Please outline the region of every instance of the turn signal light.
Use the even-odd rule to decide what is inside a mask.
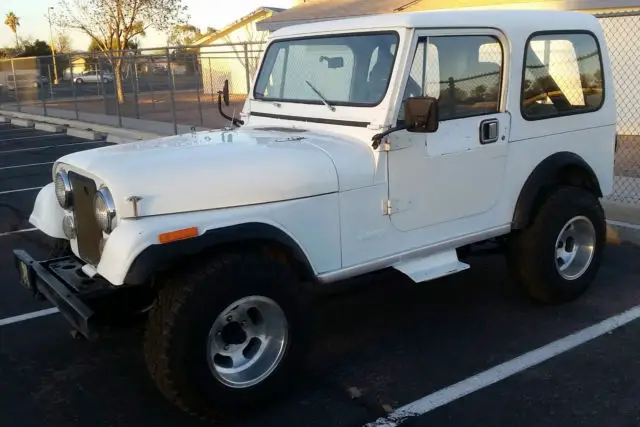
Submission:
[[[198,236],[198,227],[191,227],[189,228],[181,229],[163,233],[158,235],[158,239],[160,243],[167,243],[179,240],[182,240]]]

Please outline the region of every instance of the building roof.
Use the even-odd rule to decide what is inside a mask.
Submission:
[[[383,14],[368,16],[347,18],[336,20],[329,23],[324,21],[288,26],[273,32],[273,38],[300,36],[331,32],[350,32],[364,29],[373,30],[381,30],[399,28],[416,28],[437,25],[441,27],[477,27],[479,22],[490,22],[492,26],[507,31],[523,31],[528,33],[542,29],[555,30],[561,30],[570,27],[584,28],[597,33],[600,32],[599,22],[593,15],[580,12],[552,10],[480,10],[459,9],[455,10],[445,10]]]
[[[287,9],[272,7],[265,7],[259,7],[248,14],[232,22],[223,28],[213,33],[207,35],[196,41],[194,45],[210,44],[210,43],[223,37],[260,17],[271,17]]]
[[[459,8],[510,5],[527,3],[527,6],[533,6],[537,3],[551,3],[565,9],[580,10],[625,7],[638,7],[640,4],[639,0],[311,0],[272,16],[258,23],[258,29],[272,31],[285,26],[317,21],[368,15]]]

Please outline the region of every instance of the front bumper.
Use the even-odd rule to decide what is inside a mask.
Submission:
[[[95,309],[96,304],[115,293],[117,289],[101,278],[89,278],[81,269],[83,264],[74,256],[68,256],[42,261],[37,261],[24,251],[18,249],[13,251],[15,264],[19,274],[21,284],[37,298],[45,298],[57,307],[62,315],[71,323],[73,327],[87,338],[92,339],[96,334],[96,327],[95,322],[99,316]]]

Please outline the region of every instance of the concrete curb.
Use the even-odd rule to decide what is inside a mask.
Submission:
[[[640,227],[633,224],[621,223],[610,221],[607,225],[607,243],[617,245],[631,244],[640,247]]]
[[[622,203],[603,199],[602,203],[607,219],[621,223],[640,224],[640,205],[635,205],[627,203]]]
[[[93,140],[101,140],[105,139],[110,142],[119,143],[124,143],[139,140],[145,140],[168,136],[163,134],[135,130],[115,127],[99,124],[32,114],[2,110],[0,110],[0,120],[14,124],[23,127],[45,127],[49,126],[49,132],[59,128],[66,129],[67,134]]]
[[[65,126],[46,123],[42,123],[38,122],[39,123],[35,123],[35,129],[53,133],[64,133],[66,130]]]
[[[76,128],[67,128],[67,135],[94,141],[105,140],[107,136],[105,133],[91,130],[80,129]]]
[[[35,126],[35,122],[33,120],[18,118],[11,118],[11,124],[17,126],[23,127],[27,127],[31,128]]]

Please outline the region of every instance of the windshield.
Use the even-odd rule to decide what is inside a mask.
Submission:
[[[397,50],[398,36],[396,32],[381,32],[361,34],[327,36],[290,40],[276,41],[268,47],[254,90],[254,98],[261,100],[318,104],[327,104],[330,108],[335,105],[340,106],[374,106],[380,103],[386,94]]]

